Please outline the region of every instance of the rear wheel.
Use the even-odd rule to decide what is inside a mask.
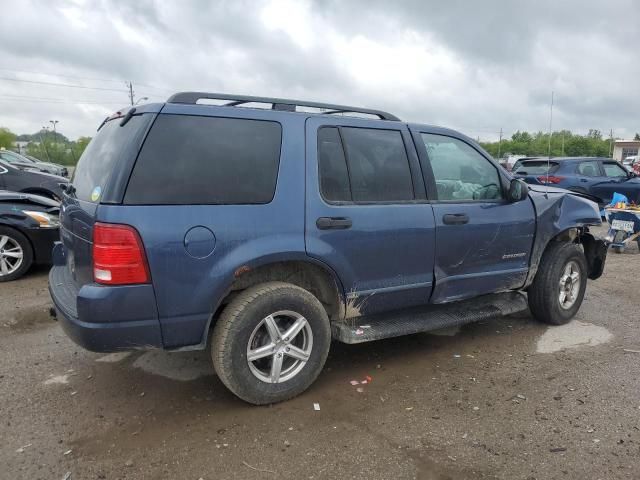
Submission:
[[[28,240],[23,234],[16,230],[8,227],[0,227],[0,282],[4,282],[14,280],[20,277],[29,269],[33,262],[33,253],[32,248]]]
[[[530,310],[536,319],[543,322],[558,325],[568,323],[575,315],[579,309],[583,300],[586,288],[587,278],[587,263],[583,252],[578,245],[571,243],[552,243],[543,254],[536,276],[528,291],[528,299]]]
[[[247,402],[259,405],[279,402],[294,397],[308,388],[318,376],[326,361],[331,339],[330,325],[326,312],[317,298],[307,291],[294,285],[278,282],[270,282],[247,289],[232,301],[223,311],[214,328],[212,339],[212,356],[214,367],[221,381],[236,395]]]

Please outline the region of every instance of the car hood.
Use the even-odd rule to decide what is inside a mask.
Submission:
[[[58,207],[59,203],[49,198],[43,197],[38,195],[0,190],[0,202],[22,202],[35,204],[40,205],[44,207]]]

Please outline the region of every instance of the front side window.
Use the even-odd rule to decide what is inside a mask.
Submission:
[[[469,145],[455,138],[439,135],[422,133],[421,137],[425,144],[436,185],[438,200],[445,201],[469,201],[498,200],[503,198],[500,177],[497,169],[485,158]]]
[[[580,175],[589,177],[593,177],[600,176],[599,170],[599,166],[598,162],[592,161],[587,162],[583,162],[579,164],[577,170]]]
[[[605,173],[605,177],[612,177],[616,178],[623,177],[627,177],[628,175],[626,171],[620,166],[616,163],[604,163],[603,166]]]

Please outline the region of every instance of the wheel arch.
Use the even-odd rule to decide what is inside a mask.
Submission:
[[[275,281],[280,281],[296,285],[309,291],[320,301],[325,309],[330,320],[334,321],[344,318],[346,301],[343,285],[335,271],[326,264],[306,255],[295,255],[285,259],[279,255],[274,257],[268,256],[262,257],[238,266],[234,271],[233,276],[224,293],[213,307],[204,334],[202,344],[208,343],[210,334],[221,312],[240,292],[258,284]]]

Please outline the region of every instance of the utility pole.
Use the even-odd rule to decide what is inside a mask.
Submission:
[[[43,125],[42,129],[45,133],[44,140],[43,140],[41,131],[39,135],[40,136],[41,146],[44,151],[45,154],[48,162],[50,159],[46,145],[46,137],[47,127]]]
[[[57,136],[56,128],[56,124],[60,122],[57,120],[50,120],[49,123],[51,123],[53,125],[54,139],[54,144],[56,141],[56,134]]]
[[[499,133],[499,139],[498,156],[498,161],[500,160],[501,156],[501,144],[503,135],[503,131],[502,126]]]
[[[565,136],[565,132],[563,129],[562,134],[562,145],[561,154],[564,158],[564,154]]]
[[[129,94],[130,103],[133,107],[134,103],[134,93],[133,86],[131,81],[127,82],[129,83],[125,82],[126,86],[127,85],[129,91],[128,95]]]
[[[611,128],[610,133],[610,143],[609,154],[609,158],[613,157],[612,156],[613,140],[613,131]]]

